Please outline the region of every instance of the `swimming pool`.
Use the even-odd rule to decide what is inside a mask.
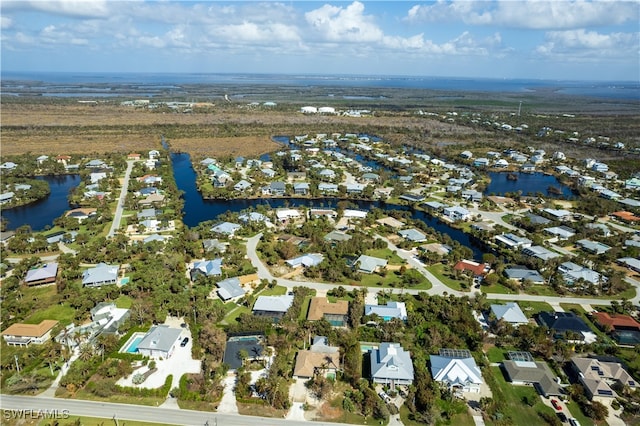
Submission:
[[[134,333],[120,350],[119,352],[124,353],[138,353],[138,345],[143,339],[146,333],[138,332]]]

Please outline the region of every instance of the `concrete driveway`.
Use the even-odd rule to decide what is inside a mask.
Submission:
[[[237,414],[238,412],[236,401],[235,391],[234,390],[236,382],[236,376],[235,372],[229,372],[223,382],[223,395],[217,410],[217,412],[222,413],[233,413]]]
[[[179,387],[180,378],[185,374],[196,374],[201,372],[201,361],[193,359],[191,353],[193,340],[191,336],[190,330],[184,328],[173,353],[169,359],[155,360],[157,371],[149,376],[139,387],[146,388],[158,388],[164,385],[168,375],[173,375],[171,388]],[[133,386],[132,379],[135,374],[144,374],[149,369],[145,366],[138,369],[131,375],[118,381],[117,384],[124,386]],[[188,337],[189,341],[186,346],[182,347],[180,343],[184,337]]]

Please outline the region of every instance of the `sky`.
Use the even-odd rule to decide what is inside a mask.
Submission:
[[[212,73],[404,75],[415,76],[564,80],[640,81],[640,1],[537,0],[459,1],[345,1],[140,1],[2,0],[0,4],[1,67],[3,71],[42,72],[75,72]]]

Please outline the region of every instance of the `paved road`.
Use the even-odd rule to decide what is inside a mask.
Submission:
[[[113,221],[109,232],[106,238],[110,238],[114,236],[120,225],[125,202],[127,193],[130,176],[135,161],[131,160],[127,160],[127,167],[122,185],[120,194],[116,208]]]
[[[56,398],[1,395],[0,406],[3,410],[56,410],[60,413],[67,409],[69,414],[74,415],[113,419],[115,415],[118,420],[143,421],[174,425],[243,426],[250,424],[256,426],[276,426],[280,425],[293,426],[308,426],[308,422],[302,421],[227,414],[160,407],[156,407],[77,400],[72,400]],[[320,422],[313,422],[314,426],[329,425],[338,425],[334,423]],[[2,415],[4,419],[12,413],[5,411]]]
[[[261,232],[247,240],[247,254],[252,263],[256,267],[259,278],[271,281],[275,279],[279,285],[284,286],[290,289],[297,286],[304,286],[318,290],[328,290],[337,287],[337,285],[317,282],[297,281],[274,277],[258,257],[256,250],[257,245],[262,236]],[[416,260],[410,252],[398,248],[397,253],[400,257],[406,258],[410,265],[422,273],[434,286],[428,290],[387,288],[383,290],[399,293],[417,294],[423,292],[433,295],[441,295],[445,293],[450,295],[475,297],[476,292],[460,292],[448,287],[422,266],[420,262]],[[487,293],[489,299],[512,301],[534,301],[555,304],[566,303],[584,305],[605,305],[610,304],[610,300],[606,299],[575,297],[558,297],[523,294],[509,294]],[[637,292],[640,287],[640,282],[634,280],[632,284],[636,286]],[[368,288],[369,292],[379,292],[381,288]],[[640,296],[636,296],[633,301],[637,301]]]

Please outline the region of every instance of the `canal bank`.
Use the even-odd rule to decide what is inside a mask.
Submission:
[[[340,201],[347,201],[359,209],[366,210],[377,208],[388,211],[393,210],[408,211],[413,219],[421,221],[439,233],[447,235],[453,240],[472,250],[474,258],[481,259],[483,252],[470,235],[445,223],[423,211],[413,209],[408,206],[391,204],[387,204],[381,201],[355,200],[326,197],[317,199],[299,198],[268,198],[221,200],[203,199],[196,185],[196,173],[192,167],[189,154],[183,153],[171,153],[171,158],[174,176],[178,188],[182,193],[184,204],[183,224],[193,227],[204,221],[212,220],[225,212],[238,212],[260,206],[265,206],[269,208],[298,207],[316,208],[320,207],[335,208]]]

